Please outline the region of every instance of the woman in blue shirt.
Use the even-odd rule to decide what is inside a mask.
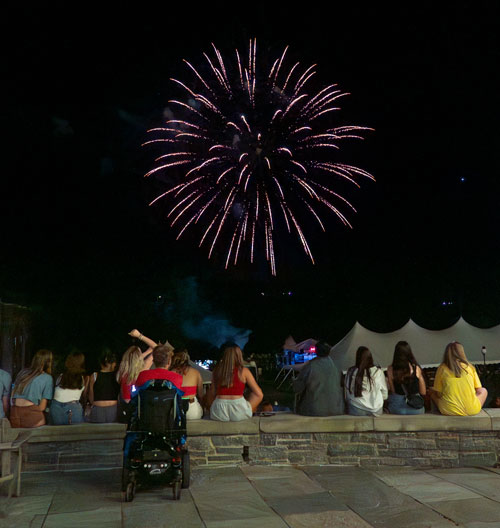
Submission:
[[[11,424],[13,428],[23,427],[28,428],[41,426],[46,424],[45,412],[48,402],[53,396],[53,380],[51,375],[53,356],[51,351],[45,350],[39,350],[35,355],[31,363],[31,367],[23,370],[17,375],[14,385],[12,397],[13,404],[11,409],[10,418]]]

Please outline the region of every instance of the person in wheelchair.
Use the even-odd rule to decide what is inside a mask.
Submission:
[[[182,397],[182,376],[168,370],[173,352],[169,345],[158,345],[153,351],[153,358],[156,368],[141,372],[132,391],[133,412],[124,444],[124,457],[122,479],[122,490],[125,494],[125,501],[133,500],[136,486],[144,481],[158,478],[172,487],[174,500],[180,498],[181,487],[189,488],[189,452],[185,449],[186,435],[186,420]]]
[[[168,344],[160,344],[153,348],[153,358],[154,368],[140,372],[135,384],[136,388],[140,387],[150,380],[164,380],[171,381],[179,390],[182,386],[182,376],[175,372],[169,370],[173,355],[174,350],[172,346]]]

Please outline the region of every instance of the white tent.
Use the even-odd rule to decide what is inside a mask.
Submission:
[[[437,366],[441,363],[446,345],[453,341],[458,341],[463,344],[468,359],[474,363],[483,363],[483,355],[481,350],[484,345],[487,350],[486,363],[495,363],[500,362],[500,325],[485,329],[474,327],[461,318],[453,326],[439,331],[428,330],[419,326],[410,319],[401,329],[387,333],[379,333],[368,330],[357,322],[345,337],[332,348],[330,354],[337,367],[344,371],[355,364],[355,356],[358,346],[367,346],[372,353],[375,363],[384,368],[391,364],[396,343],[401,340],[409,343],[418,362],[424,367],[432,367]]]
[[[284,351],[285,350],[294,350],[297,343],[296,343],[294,339],[291,335],[287,337],[282,347]]]
[[[212,381],[212,373],[211,371],[200,366],[194,362],[190,360],[189,365],[197,370],[201,373],[202,379],[204,383],[207,383]]]

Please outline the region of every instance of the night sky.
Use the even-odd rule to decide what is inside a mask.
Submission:
[[[402,326],[411,316],[420,325],[435,329],[452,325],[461,314],[472,324],[485,327],[500,323],[499,167],[500,15],[497,2],[451,2],[390,5],[381,3],[330,3],[331,11],[323,11],[323,3],[309,3],[309,8],[270,8],[270,2],[241,4],[244,14],[231,5],[209,9],[186,4],[185,10],[141,4],[111,12],[87,5],[79,11],[11,8],[5,19],[12,29],[3,65],[7,93],[3,100],[3,166],[0,191],[2,226],[0,261],[0,299],[33,308],[34,347],[51,347],[61,355],[74,346],[93,354],[106,344],[120,354],[128,343],[126,332],[135,326],[155,338],[188,345],[195,355],[203,356],[214,341],[207,325],[196,340],[182,329],[187,319],[195,326],[207,316],[252,331],[248,351],[276,351],[290,332],[297,340],[320,336],[335,344],[357,320],[374,331],[390,331]],[[346,144],[345,159],[371,172],[378,182],[362,181],[361,189],[348,194],[359,214],[349,216],[353,231],[332,220],[325,235],[319,231],[310,239],[317,265],[311,266],[295,240],[279,252],[278,278],[271,277],[266,263],[223,271],[223,254],[207,261],[207,250],[188,237],[179,243],[162,218],[162,208],[147,207],[160,183],[142,178],[153,165],[153,157],[141,145],[147,138],[146,129],[162,125],[162,114],[175,89],[168,77],[190,78],[182,63],[183,57],[198,65],[213,41],[226,56],[256,36],[260,53],[278,55],[287,43],[293,56],[305,64],[318,63],[318,80],[324,85],[335,82],[352,95],[342,100],[341,122],[374,127],[363,142]]]

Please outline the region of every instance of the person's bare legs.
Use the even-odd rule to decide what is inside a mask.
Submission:
[[[488,393],[487,389],[486,389],[483,387],[481,388],[476,389],[476,395],[480,401],[481,403],[481,407],[483,407],[487,397]]]

